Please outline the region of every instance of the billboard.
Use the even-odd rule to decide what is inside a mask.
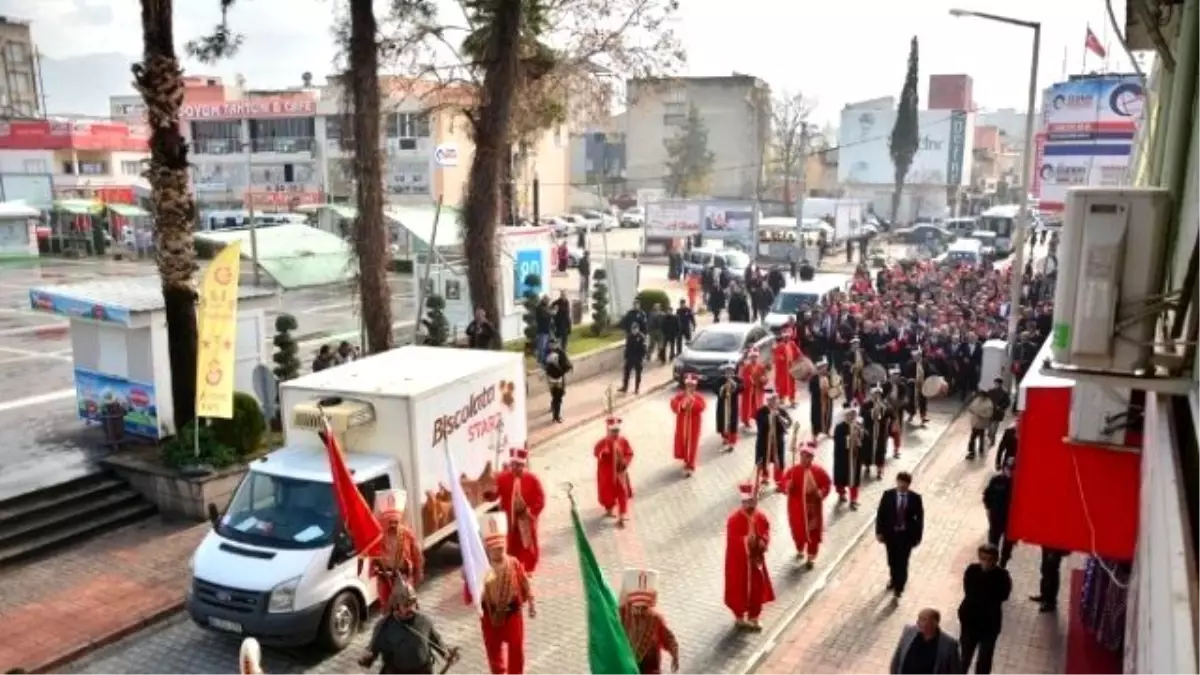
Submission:
[[[0,150],[81,150],[147,152],[149,131],[144,125],[133,125],[120,122],[96,122],[49,119],[51,120],[0,120]]]
[[[679,238],[696,235],[701,229],[703,202],[686,200],[665,200],[645,204],[645,238]]]
[[[1035,147],[1033,194],[1039,199],[1039,209],[1058,212],[1064,208],[1067,191],[1073,187],[1116,187],[1129,184],[1129,162],[1135,135],[1142,118],[1144,92],[1138,76],[1106,75],[1078,79],[1053,85],[1044,92],[1042,126]]]
[[[282,97],[268,97],[217,102],[183,102],[180,113],[181,119],[188,121],[217,120],[261,119],[299,117],[311,117],[316,115],[316,99],[306,95],[297,95]]]
[[[896,111],[889,98],[880,103],[846,107],[842,112],[838,138],[838,182],[844,184],[875,185],[891,185],[894,181],[894,167],[890,153],[890,138],[896,119]],[[973,148],[974,113],[960,110],[921,110],[918,117],[919,145],[906,178],[906,185],[968,185],[970,181],[970,159]]]

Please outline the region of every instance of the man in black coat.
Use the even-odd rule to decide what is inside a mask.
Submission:
[[[994,475],[989,481],[983,492],[983,502],[988,516],[988,530],[987,539],[989,544],[999,547],[999,565],[1006,568],[1007,564],[1011,558],[1014,545],[1006,533],[1012,494],[1012,463],[1008,462],[1002,468],[1001,472]]]
[[[686,299],[681,298],[679,302],[679,307],[674,311],[679,323],[680,331],[676,341],[675,351],[677,354],[682,352],[683,348],[683,342],[690,341],[696,326],[696,320],[694,312],[688,305]]]
[[[738,442],[739,422],[739,405],[743,387],[741,379],[737,375],[737,365],[727,364],[721,368],[725,379],[717,390],[717,397],[715,409],[717,429],[722,438],[723,450],[727,452],[732,451]]]
[[[893,591],[895,598],[900,598],[907,584],[910,558],[913,549],[920,545],[923,537],[924,519],[923,501],[920,494],[910,490],[912,475],[906,472],[901,472],[896,475],[895,488],[884,491],[878,507],[875,527],[876,539],[885,545],[890,578],[887,588]]]
[[[619,393],[627,393],[629,384],[630,375],[634,374],[634,388],[635,394],[639,392],[645,360],[648,352],[646,338],[641,328],[641,324],[635,321],[630,324],[626,337],[624,348],[624,361],[622,386]]]
[[[1018,435],[1017,430],[1020,417],[1016,417],[1011,425],[1002,433],[995,461],[995,467],[998,472],[1007,463],[1015,462],[1016,458],[1018,442]]]
[[[978,562],[968,565],[963,578],[964,597],[959,607],[961,659],[962,672],[969,670],[978,649],[978,658],[975,673],[985,675],[991,673],[993,656],[1002,625],[1003,605],[1011,596],[1012,580],[1007,570],[997,564],[998,550],[990,543],[978,547]]]

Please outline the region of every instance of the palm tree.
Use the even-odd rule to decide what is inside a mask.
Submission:
[[[192,229],[197,207],[189,189],[187,147],[180,130],[180,110],[183,99],[182,71],[174,46],[172,0],[141,0],[143,41],[143,61],[132,67],[136,86],[145,101],[150,129],[150,157],[147,177],[150,184],[155,221],[156,260],[163,290],[175,426],[180,429],[195,418],[198,333],[193,276],[197,269]]]

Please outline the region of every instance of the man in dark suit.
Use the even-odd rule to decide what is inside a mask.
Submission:
[[[875,527],[877,540],[885,545],[890,578],[887,588],[892,591],[897,599],[903,594],[908,578],[909,562],[912,550],[920,544],[923,538],[924,514],[921,495],[910,490],[912,475],[906,472],[899,472],[895,480],[895,487],[884,492],[879,503]]]

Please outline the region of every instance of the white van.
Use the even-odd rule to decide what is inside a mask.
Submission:
[[[984,261],[982,240],[973,238],[966,238],[957,240],[950,244],[949,249],[935,260],[939,266],[955,266],[961,264],[976,266],[982,265]]]
[[[792,318],[796,317],[797,313],[803,305],[813,308],[818,304],[829,304],[836,294],[845,292],[853,276],[845,274],[825,273],[815,275],[811,281],[794,283],[782,289],[775,298],[763,323],[772,331],[776,332]]]
[[[457,474],[464,477],[464,490],[479,513],[495,507],[481,500],[483,479],[509,447],[522,447],[527,440],[524,363],[519,353],[407,346],[285,382],[280,386],[286,446],[252,463],[223,513],[208,505],[213,528],[202,540],[191,561],[192,581],[185,604],[194,622],[205,629],[254,638],[273,645],[304,645],[315,641],[335,652],[348,646],[378,595],[367,564],[355,555],[334,504],[328,453],[317,433],[325,416],[335,431],[356,484],[370,505],[386,491],[401,489],[407,493],[406,520],[426,548],[455,534],[454,520],[442,505],[442,485],[449,485],[447,453],[453,458]]]

